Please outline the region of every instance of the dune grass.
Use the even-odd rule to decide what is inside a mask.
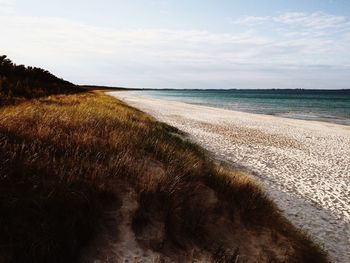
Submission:
[[[163,254],[168,258],[196,249],[210,255],[211,262],[329,262],[322,250],[281,216],[277,208],[256,185],[240,172],[231,170],[210,160],[200,147],[186,140],[185,135],[173,127],[158,122],[144,113],[100,92],[87,92],[78,94],[60,95],[24,101],[17,104],[0,107],[0,262],[78,262],[83,248],[87,247],[98,235],[100,227],[105,224],[108,212],[120,208],[126,193],[134,192],[139,206],[132,217],[132,229],[141,247]]]

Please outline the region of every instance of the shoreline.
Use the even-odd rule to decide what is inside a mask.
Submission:
[[[345,156],[350,156],[350,126],[326,122],[285,118],[279,116],[258,114],[234,111],[210,107],[138,96],[125,92],[108,92],[108,94],[116,97],[137,108],[150,114],[159,120],[165,122],[182,130],[189,134],[191,139],[198,143],[214,154],[216,158],[244,167],[251,171],[252,177],[259,182],[277,204],[289,220],[304,230],[323,246],[335,262],[347,262],[350,258],[350,252],[346,250],[350,245],[346,236],[350,236],[350,194],[346,184],[350,177],[350,160]]]
[[[213,91],[199,90],[181,90],[165,91],[161,90],[157,91],[135,91],[134,95],[170,101],[175,101],[195,105],[199,105],[235,111],[257,114],[277,116],[285,118],[297,119],[309,121],[313,121],[328,122],[343,125],[350,126],[350,109],[346,103],[349,99],[348,94],[341,91],[335,91],[340,97],[335,96],[334,99],[337,101],[335,107],[329,108],[329,104],[332,100],[332,93],[324,93],[320,99],[321,101],[318,103],[313,100],[309,101],[309,97],[313,94],[316,96],[320,95],[314,90],[310,90],[310,93],[304,92],[287,92],[284,90],[276,90],[266,91],[259,93],[260,90],[256,90],[250,93],[250,90],[242,90],[242,95],[239,90],[237,94],[233,90],[233,93],[221,93],[220,90]],[[262,95],[261,100],[254,100]],[[288,96],[291,96],[290,101],[288,100]],[[329,94],[328,103],[326,99]],[[295,101],[300,99],[300,103]],[[280,101],[275,99],[281,99]]]
[[[277,114],[270,114],[251,112],[235,110],[227,108],[213,106],[200,103],[192,103],[180,101],[173,100],[169,100],[164,98],[160,98],[152,97],[148,95],[144,96],[137,94],[132,94],[133,90],[129,90],[127,91],[107,91],[106,94],[113,96],[115,96],[110,94],[119,94],[122,96],[129,98],[133,97],[134,98],[139,98],[152,100],[157,101],[162,101],[171,103],[190,105],[197,107],[206,108],[209,110],[214,109],[231,113],[240,114],[245,115],[245,114],[257,117],[261,117],[282,119],[286,121],[291,120],[296,122],[300,121],[300,124],[305,124],[307,125],[311,123],[318,124],[326,126],[333,126],[344,129],[350,131],[350,125],[345,124],[331,121],[327,121],[323,119],[307,119],[290,117]],[[116,97],[122,99],[122,97]],[[129,94],[126,96],[124,95]]]

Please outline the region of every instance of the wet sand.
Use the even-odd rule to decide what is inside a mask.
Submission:
[[[334,262],[350,263],[350,126],[345,126],[322,122],[297,120],[265,115],[246,113],[184,103],[143,97],[136,95],[131,92],[110,92],[109,94],[118,98],[150,114],[159,120],[174,126],[188,133],[191,138],[211,152],[216,158],[247,169],[255,180],[259,181],[270,196],[278,205],[288,219],[308,233],[329,253]]]

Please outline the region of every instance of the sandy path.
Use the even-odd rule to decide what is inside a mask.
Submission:
[[[212,152],[219,158],[247,168],[251,171],[292,222],[306,231],[318,241],[329,253],[334,262],[350,263],[350,127],[327,123],[288,119],[278,117],[238,112],[208,107],[136,96],[131,92],[112,92],[110,94],[152,115],[161,121],[168,123],[190,134],[194,140]]]
[[[142,248],[137,241],[132,228],[132,217],[137,209],[138,205],[135,194],[131,189],[126,194],[125,192],[122,206],[116,211],[112,211],[109,215],[110,225],[109,227],[105,227],[100,230],[100,234],[92,244],[82,253],[83,255],[79,262],[90,263],[116,263],[121,262],[125,263],[130,262],[154,263],[163,262],[160,260],[161,254]],[[112,228],[117,226],[117,230]]]

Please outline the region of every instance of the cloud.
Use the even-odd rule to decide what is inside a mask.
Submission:
[[[347,17],[334,15],[318,11],[318,12],[309,13],[301,12],[290,12],[283,14],[275,16],[247,16],[242,18],[236,19],[231,19],[231,24],[236,24],[248,26],[254,26],[269,23],[277,25],[289,25],[289,26],[313,29],[332,29],[336,28],[341,29],[349,29],[350,25],[350,21]]]
[[[271,21],[271,18],[273,17],[267,16],[247,16],[242,18],[241,18],[233,20],[234,19],[230,19],[230,21],[232,24],[243,25],[249,26],[262,24],[266,22]]]
[[[217,87],[228,88],[232,87],[249,88],[263,87],[267,88],[316,86],[346,88],[349,81],[350,48],[348,44],[350,33],[346,29],[347,19],[321,13],[307,15],[303,13],[288,13],[277,16],[243,18],[240,23],[250,25],[247,30],[222,33],[200,30],[173,30],[161,28],[140,28],[124,30],[113,28],[99,27],[72,20],[56,17],[42,17],[10,15],[0,15],[0,34],[2,38],[0,45],[0,53],[5,53],[18,62],[45,67],[63,77],[76,82],[141,87],[202,87],[213,88]],[[266,24],[288,25],[287,27],[275,28],[273,34],[265,33],[270,29]],[[255,23],[267,30],[257,30],[250,26]],[[334,36],[334,28],[343,28],[339,35]],[[336,80],[335,84],[330,82]]]
[[[208,61],[227,53],[232,50],[237,51],[237,57],[241,57],[247,49],[254,49],[259,46],[268,44],[270,40],[261,36],[257,36],[249,31],[237,34],[217,33],[213,33],[201,30],[179,30],[157,29],[144,29],[118,30],[110,28],[104,28],[92,26],[65,19],[58,18],[28,17],[0,17],[0,24],[6,24],[6,27],[1,27],[0,32],[4,39],[0,45],[5,48],[14,52],[45,54],[49,55],[58,53],[74,57],[87,56],[119,55],[122,58],[143,56],[170,61]],[[15,47],[12,43],[16,43]]]
[[[0,0],[0,15],[6,15],[13,14],[14,12],[14,0]]]
[[[350,26],[349,21],[346,17],[328,14],[321,12],[315,12],[310,14],[301,12],[293,12],[274,17],[271,19],[275,22],[286,24],[294,26],[299,26],[307,28],[320,29],[342,28]]]

